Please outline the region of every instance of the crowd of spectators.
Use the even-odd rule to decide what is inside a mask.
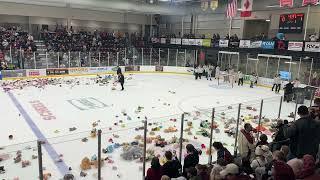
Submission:
[[[191,144],[186,145],[187,155],[184,159],[183,167],[173,151],[165,151],[165,161],[162,166],[158,157],[152,158],[151,167],[147,170],[146,180],[319,180],[320,178],[320,148],[320,99],[316,99],[313,107],[300,106],[297,111],[301,119],[291,122],[278,120],[272,142],[268,142],[268,135],[261,134],[258,141],[255,140],[255,136],[258,131],[252,127],[250,123],[245,123],[243,129],[240,130],[238,137],[238,154],[234,156],[223,146],[223,142],[214,142],[212,146],[215,149],[217,160],[211,164],[203,165],[199,164],[199,156],[200,152]]]
[[[143,39],[139,34],[135,33],[129,34],[130,33],[114,32],[108,32],[95,30],[94,32],[86,31],[77,31],[79,32],[74,31],[72,27],[68,30],[64,27],[60,27],[56,26],[58,27],[52,32],[45,29],[41,31],[41,39],[44,40],[46,47],[48,51],[62,52],[73,51],[83,51],[81,52],[94,51],[107,52],[117,51],[121,48],[127,47],[129,43],[134,46],[144,46]]]
[[[3,51],[10,50],[10,46],[12,48],[20,49],[21,48],[26,51],[36,51],[37,49],[34,42],[33,36],[24,31],[19,27],[16,27],[14,26],[9,28],[1,27],[0,28],[0,51]]]

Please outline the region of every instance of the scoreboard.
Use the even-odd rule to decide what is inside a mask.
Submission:
[[[303,29],[304,19],[304,13],[295,13],[291,14],[284,14],[280,15],[279,26],[279,32],[282,33],[302,33]]]

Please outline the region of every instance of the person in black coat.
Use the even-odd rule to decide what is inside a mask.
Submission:
[[[171,178],[176,178],[180,176],[180,171],[182,167],[180,162],[175,158],[173,158],[173,155],[171,151],[167,151],[166,153],[165,151],[165,156],[167,160],[167,161],[162,167],[162,171],[163,175],[165,175]]]
[[[122,73],[120,72],[118,75],[118,81],[121,85],[122,88],[121,91],[125,90],[124,89],[124,85],[123,87],[124,83],[124,77]]]
[[[300,106],[298,109],[298,114],[301,118],[294,122],[290,125],[284,127],[284,134],[286,138],[294,139],[295,140],[290,142],[290,146],[294,145],[294,148],[290,147],[290,158],[301,157],[306,154],[312,155],[315,158],[318,151],[319,143],[319,139],[318,135],[320,130],[320,123],[310,117],[308,109],[306,106]]]
[[[118,65],[117,69],[117,73],[118,75],[123,73],[122,72],[122,71],[120,67]]]
[[[188,144],[186,147],[187,153],[187,155],[184,160],[183,172],[183,176],[186,177],[187,177],[187,169],[191,167],[195,167],[199,162],[199,153],[192,144]]]
[[[290,102],[291,101],[293,96],[292,97],[293,93],[293,89],[294,85],[290,82],[289,83],[285,85],[284,90],[284,101]]]

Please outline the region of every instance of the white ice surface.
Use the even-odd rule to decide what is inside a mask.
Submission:
[[[111,84],[107,86],[91,85],[83,85],[71,87],[67,85],[46,87],[45,89],[31,88],[12,91],[16,98],[58,153],[63,155],[64,162],[74,170],[70,171],[79,179],[80,165],[81,159],[87,155],[90,159],[93,154],[97,154],[97,139],[89,137],[89,141],[85,143],[81,142],[81,138],[88,136],[94,121],[101,120],[97,129],[102,128],[103,132],[102,141],[103,148],[110,144],[107,139],[111,138],[120,143],[133,141],[136,135],[143,135],[143,131],[136,131],[135,127],[143,126],[142,121],[146,115],[148,122],[159,122],[165,128],[175,125],[179,130],[181,113],[186,112],[193,112],[185,118],[193,122],[194,126],[193,135],[189,137],[186,132],[184,136],[197,146],[201,144],[209,145],[209,139],[196,135],[199,139],[194,139],[195,133],[199,126],[200,120],[210,120],[212,107],[216,108],[216,120],[222,133],[214,134],[214,141],[224,141],[232,153],[234,139],[223,133],[223,124],[219,117],[220,112],[225,111],[227,119],[232,117],[236,118],[238,103],[243,103],[243,109],[248,105],[258,108],[256,112],[241,111],[241,115],[254,114],[259,115],[260,100],[265,98],[262,115],[271,118],[276,118],[278,114],[280,96],[266,88],[255,87],[251,90],[247,85],[240,87],[235,85],[232,89],[228,83],[218,86],[216,81],[208,81],[204,79],[195,81],[193,76],[187,75],[141,74],[132,76],[132,80],[128,80],[125,84],[125,91],[119,91],[120,87],[115,90],[111,90]],[[3,162],[0,162],[7,169],[6,173],[0,175],[0,179],[12,179],[17,176],[24,180],[32,180],[37,178],[37,160],[31,160],[31,155],[37,151],[23,149],[27,146],[36,147],[36,137],[6,93],[0,91],[1,132],[1,146],[7,146],[0,153],[9,153],[13,159],[16,150],[23,150],[23,160],[27,159],[32,161],[31,167],[21,168],[21,164],[14,164],[12,159]],[[110,156],[116,162],[112,164],[105,164],[102,170],[102,174],[105,179],[119,179],[118,173],[121,179],[141,179],[142,172],[139,168],[142,164],[135,161],[130,162],[124,161],[120,158],[121,149],[117,149],[113,154],[103,154],[103,157]],[[81,111],[70,104],[67,100],[92,97],[108,105],[106,108]],[[54,120],[43,120],[30,104],[30,101],[40,100],[53,114],[57,118]],[[52,179],[58,179],[62,177],[52,160],[43,148],[43,159],[46,171],[52,173]],[[285,117],[294,110],[295,105],[291,103],[283,103],[281,116]],[[156,134],[166,138],[170,138],[175,134],[178,138],[181,132],[171,133],[163,133],[163,129]],[[84,179],[96,179],[97,170],[93,168]],[[207,163],[208,157],[204,149],[201,158],[201,163]],[[133,120],[129,121],[120,112],[124,109]],[[134,112],[139,105],[145,108],[138,115]],[[113,126],[121,119],[127,127]],[[193,120],[195,115],[194,111],[201,111],[198,120]],[[77,131],[69,132],[69,127],[76,127]],[[115,139],[111,134],[117,134],[121,138]],[[232,105],[233,109],[227,110],[226,105]],[[13,140],[7,139],[10,134],[14,136]],[[89,81],[84,76],[80,81]],[[117,166],[118,170],[112,170],[112,166]],[[172,149],[172,146],[168,146],[164,149]],[[177,122],[169,121],[177,118]],[[112,126],[112,132],[107,128]],[[175,91],[174,95],[168,91]],[[54,132],[59,129],[59,133]],[[18,143],[30,142],[23,144]]]

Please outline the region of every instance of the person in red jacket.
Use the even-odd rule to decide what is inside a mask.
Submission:
[[[159,159],[158,157],[154,157],[151,162],[151,168],[148,169],[147,172],[146,180],[161,180],[162,174],[162,168],[160,164]]]

